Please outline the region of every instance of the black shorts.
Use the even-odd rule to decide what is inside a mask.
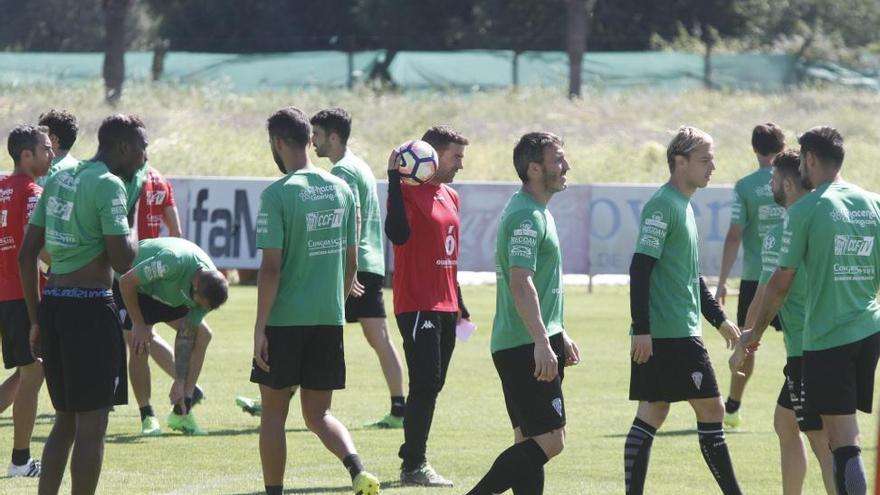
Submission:
[[[805,409],[805,395],[803,387],[803,377],[802,373],[803,361],[802,357],[789,357],[787,361],[784,371],[785,380],[780,391],[777,403],[780,407],[793,411],[795,415],[800,431],[805,432],[822,430],[823,424],[820,416],[814,412]]]
[[[652,339],[653,354],[645,364],[637,364],[631,360],[630,400],[656,402],[656,401],[673,402],[696,399],[720,397],[717,381],[708,354],[701,337]]]
[[[350,296],[346,299],[345,306],[345,314],[346,322],[351,323],[359,321],[360,318],[385,318],[386,314],[383,294],[384,280],[384,276],[368,272],[359,272],[357,274],[357,279],[364,287],[364,294],[359,297]]]
[[[184,317],[188,314],[189,308],[185,306],[172,307],[144,294],[138,293],[138,302],[141,312],[146,324],[151,325],[162,322],[171,322]],[[113,293],[113,297],[118,310],[119,317],[123,330],[131,330],[133,325],[121,295],[117,282],[114,280]]]
[[[880,333],[875,333],[867,338],[845,345],[818,351],[803,351],[803,377],[807,408],[819,414],[828,415],[843,415],[854,414],[857,409],[867,413],[872,412],[872,406],[875,371],[880,353]]]
[[[564,369],[565,357],[562,333],[550,337],[550,344],[559,361],[558,377],[550,382],[540,382],[535,377],[534,343],[497,351],[491,355],[501,381],[507,411],[513,428],[519,427],[524,436],[535,436],[564,427],[566,423],[564,401],[561,384],[564,377]]]
[[[755,280],[741,280],[739,291],[737,311],[737,325],[742,328],[746,323],[746,319],[749,307],[755,296],[759,283]],[[782,331],[782,327],[777,314],[770,324],[778,331]]]
[[[275,389],[296,386],[312,390],[336,390],[345,388],[346,371],[345,366],[342,326],[331,325],[329,326],[289,326],[283,327],[267,326],[265,330],[268,341],[268,362],[270,369],[268,373],[257,367],[254,361],[249,381]]]
[[[107,408],[127,403],[126,351],[115,304],[110,289],[46,288],[43,293],[38,315],[41,332],[41,347],[46,383],[53,406],[56,410],[64,412],[83,412]]]
[[[0,302],[0,337],[2,337],[2,354],[5,369],[10,369],[31,364],[36,361],[32,355],[29,342],[30,322],[26,304],[23,299]]]

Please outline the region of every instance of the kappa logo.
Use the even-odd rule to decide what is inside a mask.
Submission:
[[[561,398],[556,398],[552,400],[551,404],[554,409],[560,417],[563,415],[563,404]]]
[[[703,378],[703,373],[698,371],[696,371],[691,374],[692,381],[694,382],[695,386],[698,390],[701,389],[701,386]]]
[[[425,320],[421,326],[420,329],[434,329],[436,328],[432,321],[428,320]]]

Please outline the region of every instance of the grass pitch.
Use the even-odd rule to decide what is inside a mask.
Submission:
[[[209,399],[195,410],[202,427],[211,433],[206,437],[186,437],[166,430],[160,438],[139,438],[139,417],[135,404],[119,407],[111,416],[100,494],[259,494],[263,488],[257,444],[257,420],[239,411],[232,402],[236,394],[256,395],[256,387],[248,382],[256,292],[255,287],[233,287],[228,304],[208,318],[215,332],[201,381]],[[457,344],[445,390],[440,395],[429,445],[429,459],[440,473],[457,483],[454,489],[403,488],[397,483],[399,460],[396,455],[403,432],[368,430],[360,426],[387,413],[388,395],[377,360],[356,325],[346,326],[347,389],[334,395],[334,414],[349,427],[368,469],[381,477],[384,494],[463,493],[470,489],[512,439],[498,380],[487,348],[494,308],[494,286],[464,287],[465,298],[479,329],[469,342]],[[592,295],[582,286],[567,287],[566,322],[569,333],[579,344],[584,361],[567,372],[564,384],[568,422],[567,450],[546,466],[546,494],[610,494],[623,492],[622,448],[636,406],[627,400],[629,372],[628,299],[626,287],[599,287]],[[738,478],[746,494],[773,494],[782,492],[777,445],[771,417],[782,379],[784,352],[781,336],[771,331],[766,335],[743,406],[744,427],[727,435]],[[676,404],[654,444],[647,484],[647,493],[681,495],[719,493],[699,451],[694,416],[687,404]],[[297,407],[292,407],[287,429],[288,453],[285,493],[314,494],[350,494],[349,476],[341,465],[304,426]],[[714,329],[704,324],[705,335],[723,392],[727,392],[726,351]],[[51,425],[51,406],[44,388],[32,450],[39,456]],[[872,478],[875,455],[875,418],[860,414],[865,463]],[[164,425],[169,379],[154,367],[153,398]],[[0,494],[35,493],[36,479],[0,479]],[[0,456],[7,461],[12,440],[11,410],[0,416]],[[811,459],[804,493],[823,493],[819,468]],[[392,321],[391,332],[399,347],[400,337]],[[728,300],[728,312],[734,312],[736,298]],[[69,492],[69,473],[61,492]],[[166,327],[159,332],[171,339],[171,331]]]

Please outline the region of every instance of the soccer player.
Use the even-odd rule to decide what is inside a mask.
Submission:
[[[72,494],[90,494],[96,491],[103,459],[104,439],[110,407],[127,402],[127,382],[125,374],[125,350],[111,288],[114,271],[124,273],[130,269],[136,250],[126,216],[126,197],[122,179],[132,177],[146,162],[147,137],[143,123],[137,116],[116,114],[103,120],[98,132],[98,151],[92,159],[61,170],[51,177],[30,219],[19,258],[23,290],[31,326],[31,343],[34,354],[42,357],[47,387],[57,415],[43,451],[39,492],[57,494],[72,446],[71,474]],[[52,261],[51,273],[40,300],[37,283],[37,258],[44,245]]]
[[[30,444],[37,410],[38,396],[43,380],[43,369],[31,354],[29,341],[30,323],[22,289],[17,259],[27,222],[43,190],[36,184],[35,178],[46,175],[54,156],[47,128],[22,125],[10,131],[7,148],[14,162],[14,169],[11,175],[0,178],[0,333],[4,367],[16,370],[17,384],[13,409],[13,428],[12,459],[7,471],[8,476],[38,477],[40,473],[40,463],[31,457]]]
[[[514,432],[514,445],[500,454],[489,471],[469,495],[493,495],[512,488],[515,493],[537,495],[543,493],[544,465],[563,450],[565,437],[565,411],[561,384],[565,366],[577,364],[580,360],[578,348],[564,331],[563,314],[562,256],[554,219],[547,207],[552,196],[566,188],[566,174],[570,167],[565,157],[562,139],[544,131],[523,135],[513,151],[514,167],[524,186],[510,198],[501,215],[496,243],[497,296],[491,343],[492,357],[501,381],[508,413]]]
[[[151,389],[148,359],[154,340],[153,324],[164,322],[176,329],[174,354],[170,357],[174,367],[174,381],[170,396],[174,408],[167,421],[169,428],[189,434],[204,435],[191,411],[194,399],[195,385],[201,370],[212,333],[204,319],[207,313],[223,304],[228,296],[228,283],[207,254],[191,241],[175,237],[140,240],[138,251],[131,270],[121,276],[115,296],[123,320],[122,329],[131,331],[127,338],[131,350],[130,367],[132,386],[140,410],[143,435],[150,436],[162,434],[150,401]]]
[[[725,303],[727,292],[727,278],[737,256],[739,245],[743,246],[743,264],[737,311],[737,325],[743,327],[748,309],[754,297],[761,271],[761,247],[765,234],[774,228],[781,225],[785,215],[785,209],[775,203],[770,189],[771,163],[775,155],[785,148],[784,132],[773,123],[759,124],[753,129],[751,143],[759,166],[758,170],[740,179],[735,185],[731,222],[724,244],[721,269],[715,297],[721,304]],[[731,375],[730,389],[725,405],[725,426],[736,428],[742,423],[739,410],[746,384],[754,368],[754,355],[750,354],[742,370]],[[774,327],[780,328],[778,321],[774,321]]]
[[[780,444],[783,490],[783,494],[798,494],[802,492],[807,464],[806,450],[800,433],[804,432],[820,465],[827,493],[834,495],[833,460],[821,419],[817,414],[804,408],[804,398],[802,388],[802,351],[803,329],[806,307],[806,273],[799,270],[778,314],[782,328],[787,357],[784,373],[785,381],[780,392],[774,417],[774,425]],[[787,150],[780,153],[773,159],[771,185],[775,202],[788,208],[810,191],[804,187],[799,170],[799,153],[795,150]],[[762,270],[756,292],[749,309],[745,329],[753,326],[758,309],[766,290],[766,284],[778,266],[783,226],[779,224],[765,234],[762,249]],[[741,355],[745,352],[740,341],[737,345]]]
[[[311,117],[314,150],[317,156],[328,158],[333,165],[329,172],[344,180],[352,190],[359,216],[358,257],[358,271],[352,292],[346,301],[346,322],[359,321],[367,341],[377,354],[391,397],[390,411],[386,416],[369,426],[384,428],[402,428],[405,409],[402,364],[397,351],[389,336],[383,294],[385,267],[381,216],[375,179],[369,166],[348,148],[347,143],[351,130],[351,115],[341,107],[322,110]]]
[[[78,126],[76,116],[65,110],[52,109],[40,115],[38,124],[48,128],[53,151],[55,157],[49,170],[45,176],[37,178],[37,183],[43,188],[48,178],[62,168],[74,165],[80,161],[69,153],[77,138],[78,132]]]
[[[145,168],[146,172],[142,190],[139,197],[137,219],[138,240],[159,238],[163,222],[168,230],[167,235],[171,237],[182,237],[179,215],[174,197],[172,184],[157,170],[148,164]]]
[[[439,475],[427,461],[426,450],[437,397],[444,384],[455,343],[455,329],[459,318],[468,316],[463,304],[457,282],[457,268],[459,237],[459,198],[457,193],[447,185],[463,167],[464,152],[469,140],[449,127],[437,126],[428,130],[421,138],[436,149],[439,159],[437,171],[429,182],[418,186],[401,186],[399,157],[393,151],[389,159],[388,211],[384,230],[394,246],[393,302],[398,327],[403,339],[403,346],[408,368],[409,388],[404,423],[404,442],[398,454],[402,460],[401,483],[428,486],[452,486],[452,482]]]
[[[263,250],[258,282],[257,314],[254,331],[254,361],[250,380],[260,386],[262,409],[259,443],[266,494],[282,494],[287,451],[284,429],[292,393],[299,387],[302,413],[306,425],[343,464],[351,476],[354,492],[361,495],[379,494],[379,484],[376,477],[365,471],[349,432],[330,412],[333,390],[345,388],[345,367],[342,328],[344,321],[344,304],[353,284],[357,269],[357,220],[353,193],[344,181],[312,165],[309,159],[312,131],[308,117],[299,109],[287,106],[268,118],[268,130],[273,157],[284,176],[263,190],[257,224],[257,245]]]
[[[690,199],[696,190],[706,186],[715,167],[713,141],[707,133],[694,127],[681,127],[668,145],[666,154],[671,178],[645,204],[641,214],[640,229],[630,269],[630,299],[632,320],[630,400],[638,401],[638,409],[625,443],[624,458],[626,494],[643,494],[652,443],[656,432],[665,420],[672,402],[688,400],[696,415],[700,448],[706,463],[724,494],[741,494],[721,426],[724,410],[713,369],[701,336],[700,313],[719,331],[730,348],[739,338],[739,328],[727,319],[722,309],[712,296],[699,272],[697,228]]]
[[[744,334],[742,347],[754,349],[772,318],[780,309],[800,270],[807,274],[806,304],[807,308],[803,334],[803,385],[808,409],[820,415],[833,453],[835,483],[839,494],[864,494],[868,490],[859,444],[859,429],[855,414],[857,409],[869,413],[872,409],[874,375],[880,350],[880,304],[876,299],[880,283],[880,246],[876,241],[880,235],[880,197],[843,180],[841,173],[845,153],[843,136],[834,128],[822,126],[812,128],[800,136],[800,172],[807,186],[816,188],[789,208],[781,242],[779,265],[768,282],[752,329]],[[741,364],[743,353],[739,352],[731,359],[734,367]]]

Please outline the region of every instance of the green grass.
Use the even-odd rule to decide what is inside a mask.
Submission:
[[[680,93],[648,91],[588,92],[582,100],[573,103],[564,98],[562,89],[478,92],[473,94],[445,92],[377,93],[363,89],[352,92],[339,90],[298,90],[244,94],[231,93],[220,87],[135,83],[127,84],[119,111],[139,113],[146,120],[151,140],[150,162],[169,175],[217,175],[272,176],[278,174],[268,149],[264,123],[269,114],[284,105],[295,104],[310,113],[334,104],[348,108],[355,118],[350,146],[367,160],[381,178],[390,147],[419,136],[428,126],[445,122],[462,131],[471,141],[460,180],[516,180],[511,163],[512,146],[523,132],[540,129],[556,132],[565,139],[571,164],[570,183],[621,182],[660,182],[666,178],[665,149],[671,131],[683,124],[699,126],[716,137],[717,170],[712,182],[730,184],[756,166],[750,145],[751,128],[758,123],[774,120],[788,130],[789,144],[796,145],[795,134],[822,123],[837,126],[847,140],[847,159],[844,172],[848,179],[874,190],[880,189],[880,116],[879,93],[841,89],[806,89],[767,95],[696,90]],[[94,151],[97,125],[112,110],[102,103],[100,82],[62,86],[0,86],[0,131],[4,136],[14,124],[35,121],[40,113],[51,107],[67,108],[81,118],[83,133],[73,152],[78,157],[89,157]]]
[[[248,382],[256,291],[253,287],[233,287],[229,303],[209,319],[215,332],[201,381],[209,399],[195,410],[202,425],[212,435],[195,438],[166,433],[162,438],[138,438],[139,420],[136,405],[121,406],[111,416],[100,494],[253,494],[262,490],[256,419],[242,413],[232,404],[235,394],[256,394],[256,387]],[[494,286],[464,287],[466,300],[480,329],[470,342],[457,344],[446,387],[439,399],[429,449],[429,458],[442,474],[457,482],[454,490],[401,488],[396,484],[399,462],[396,454],[403,432],[366,430],[359,426],[386,413],[389,397],[375,357],[356,326],[346,327],[348,387],[334,396],[334,413],[349,427],[367,467],[387,483],[385,494],[464,493],[477,481],[512,437],[496,374],[487,349],[494,308]],[[564,385],[568,418],[567,449],[547,466],[547,494],[607,494],[623,492],[622,448],[635,408],[627,399],[629,369],[628,308],[626,287],[601,287],[589,295],[584,287],[567,287],[566,328],[579,344],[585,362],[568,371]],[[780,335],[770,332],[761,348],[757,370],[743,406],[744,428],[727,436],[739,480],[746,494],[771,494],[781,492],[777,442],[772,427],[772,414],[782,378],[784,351]],[[718,493],[699,452],[693,413],[686,404],[676,404],[653,446],[647,493],[680,495]],[[305,429],[297,407],[292,407],[288,425],[287,493],[349,494],[348,476],[339,462]],[[703,329],[724,392],[730,377],[724,366],[727,354],[720,338],[708,327]],[[875,419],[860,414],[865,462],[872,474],[875,452]],[[39,456],[49,430],[51,407],[44,389],[33,449]],[[34,493],[35,480],[1,479],[0,494]],[[164,417],[169,378],[154,374],[153,400]],[[12,433],[9,410],[0,417],[0,455],[9,456]],[[811,460],[804,494],[823,492],[817,465]],[[400,338],[392,322],[392,334],[399,347]],[[70,491],[68,474],[61,493]],[[727,301],[732,312],[736,299]]]

